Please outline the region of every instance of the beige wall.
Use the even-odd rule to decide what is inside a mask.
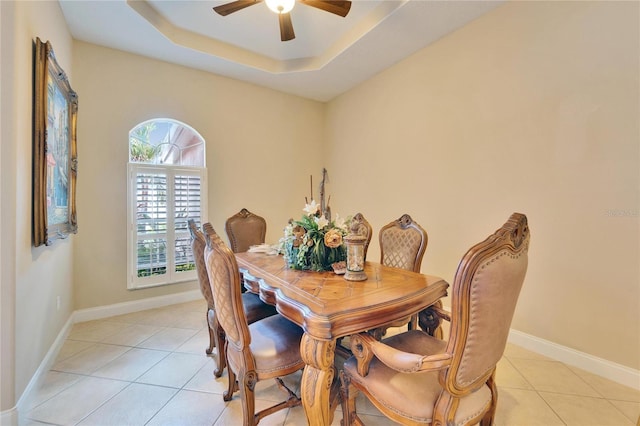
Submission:
[[[193,283],[136,291],[126,291],[126,172],[128,131],[139,122],[156,117],[172,117],[193,126],[207,141],[209,220],[223,234],[224,219],[244,206],[266,217],[269,224],[267,241],[276,241],[287,218],[299,216],[311,173],[318,180],[322,165],[329,167],[332,210],[344,216],[361,210],[377,229],[407,211],[429,231],[430,239],[422,270],[451,279],[460,256],[472,245],[500,226],[513,210],[527,213],[532,227],[531,265],[513,325],[518,330],[639,370],[639,254],[638,51],[638,3],[516,2],[507,4],[325,105],[217,76],[72,40],[56,2],[1,2],[1,186],[1,282],[2,334],[0,410],[11,409],[73,311],[198,288]],[[53,43],[57,58],[79,95],[79,127],[78,234],[49,248],[31,249],[31,43],[36,36]],[[374,239],[370,258],[380,256]],[[62,308],[56,311],[55,296],[61,296]],[[624,216],[607,215],[611,211],[631,213]]]
[[[514,329],[636,369],[640,369],[639,184],[639,4],[635,2],[514,2],[505,5],[430,46],[329,103],[327,114],[326,165],[332,173],[334,210],[351,213],[360,210],[376,229],[407,212],[429,231],[429,243],[422,270],[452,279],[458,262],[466,250],[499,227],[514,210],[528,215],[532,232],[529,270],[513,324]],[[377,241],[372,248],[372,259],[379,257]]]
[[[75,253],[75,281],[76,309],[100,306],[199,288],[191,283],[131,291],[126,289],[126,171],[128,157],[128,132],[139,123],[152,118],[167,117],[182,121],[196,129],[205,139],[207,152],[209,221],[225,237],[224,220],[244,207],[266,218],[268,225],[267,241],[277,242],[289,217],[301,212],[308,189],[308,175],[321,171],[324,112],[323,104],[222,77],[81,42],[75,42],[74,85],[79,94],[78,147],[79,166],[78,191],[78,211],[79,233],[74,238],[78,248]]]
[[[52,43],[58,62],[66,72],[73,87],[74,81],[72,70],[72,40],[57,2],[2,2],[2,7],[2,188],[2,285],[3,289],[2,310],[12,303],[15,313],[13,327],[5,329],[3,320],[2,410],[11,408],[23,391],[70,315],[74,308],[72,284],[74,238],[59,242],[51,247],[31,248],[32,128],[32,46],[36,37]],[[4,356],[5,343],[16,349],[14,366]],[[5,382],[14,385],[14,393],[5,388]],[[57,295],[62,299],[59,311],[56,304]],[[5,287],[13,287],[13,292],[4,292]],[[13,299],[5,300],[5,294]]]

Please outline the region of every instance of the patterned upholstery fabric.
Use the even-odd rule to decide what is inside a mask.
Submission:
[[[231,292],[235,290],[233,287],[238,287],[237,290],[240,294],[239,277],[237,283],[230,285],[217,285],[214,283],[222,283],[233,282],[235,277],[230,271],[226,264],[228,260],[221,256],[215,256],[213,250],[207,250],[207,261],[209,265],[209,270],[212,276],[216,291],[214,298],[216,301],[218,320],[225,332],[228,341],[235,345],[240,349],[249,343],[249,334],[247,322],[240,295],[240,309],[230,301],[235,299],[236,296]],[[247,337],[247,341],[241,338],[243,335]]]
[[[224,401],[229,401],[235,392],[240,390],[243,414],[243,425],[254,426],[264,417],[280,409],[300,405],[301,401],[291,390],[287,389],[280,377],[299,371],[305,366],[300,353],[300,344],[303,332],[300,327],[278,314],[248,324],[240,285],[241,279],[234,253],[220,239],[215,237],[215,230],[204,228],[208,239],[205,254],[206,266],[212,283],[218,321],[224,330],[226,337],[226,357],[228,364],[228,388],[223,395]],[[255,396],[254,392],[256,381],[275,378],[279,387],[284,387],[289,393],[287,400],[256,413]]]
[[[209,309],[214,309],[214,303],[208,276],[204,260],[204,253],[206,244],[204,235],[197,227],[194,221],[190,219],[188,222],[192,238],[191,243],[192,251],[194,258],[201,292],[207,303]]]
[[[382,261],[384,265],[407,270],[413,270],[415,262],[416,254],[420,248],[422,240],[422,236],[419,231],[413,229],[389,228],[381,237],[381,244],[385,249]]]
[[[428,239],[427,232],[406,213],[398,219],[386,225],[380,230],[379,237],[381,253],[381,263],[387,266],[408,270],[416,272],[420,272],[422,259],[426,250]]]

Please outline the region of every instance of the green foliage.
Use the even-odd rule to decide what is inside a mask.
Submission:
[[[160,146],[153,146],[150,142],[150,135],[156,126],[154,122],[151,122],[136,128],[130,134],[130,140],[129,144],[130,148],[130,162],[137,162],[148,163],[153,161],[160,151]]]

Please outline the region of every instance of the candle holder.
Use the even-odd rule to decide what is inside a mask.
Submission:
[[[345,279],[352,281],[363,281],[367,279],[364,269],[365,260],[364,259],[364,248],[367,238],[361,235],[356,234],[352,232],[344,238],[347,253]]]

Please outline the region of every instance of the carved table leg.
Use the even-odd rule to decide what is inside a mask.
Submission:
[[[306,365],[303,374],[301,384],[301,396],[304,409],[310,426],[316,426],[330,425],[333,418],[333,410],[331,410],[332,386],[335,376],[334,360],[335,340],[331,341],[317,340],[305,333],[302,338],[301,345],[301,356]]]

